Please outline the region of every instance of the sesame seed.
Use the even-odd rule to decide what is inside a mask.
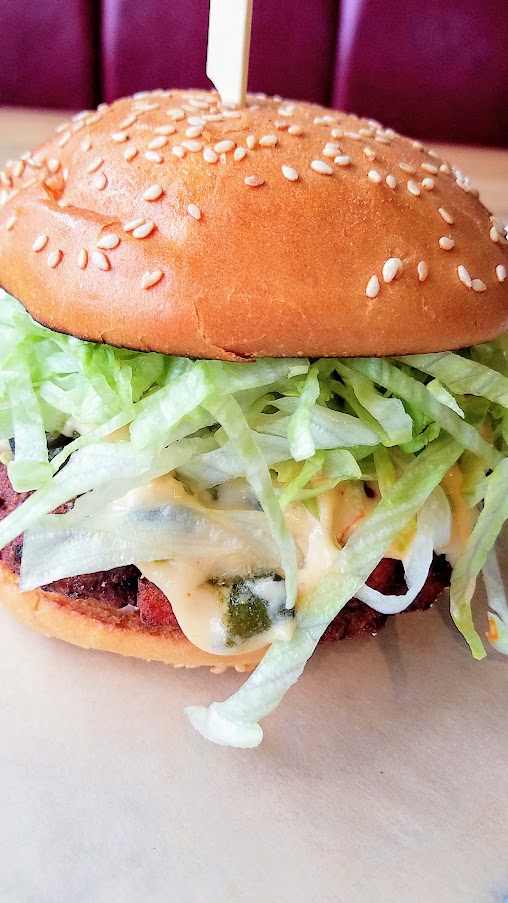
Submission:
[[[350,164],[351,160],[350,156],[346,155],[337,155],[339,156],[334,157],[334,163],[340,166],[347,166]]]
[[[374,150],[373,149],[369,147],[365,147],[363,150],[364,155],[370,160],[372,161],[376,159],[376,155]]]
[[[145,159],[149,161],[157,164],[161,164],[163,162],[163,158],[159,151],[153,150],[147,150],[144,154]]]
[[[235,149],[235,142],[231,140],[223,140],[214,145],[214,149],[217,154],[226,153]]]
[[[128,162],[130,162],[137,156],[138,152],[137,148],[133,146],[129,146],[131,147],[126,148],[123,155],[125,160]]]
[[[185,112],[181,109],[168,109],[165,113],[169,116],[175,121],[180,121],[185,119]]]
[[[418,185],[415,181],[411,180],[410,179],[407,183],[407,188],[410,193],[414,196],[417,197],[421,195],[420,189]]]
[[[96,243],[97,248],[104,250],[112,250],[118,247],[120,243],[120,238],[116,234],[112,233],[108,233],[99,238]]]
[[[417,266],[418,277],[420,282],[424,282],[428,276],[428,264],[424,261],[420,261]]]
[[[393,174],[388,174],[385,179],[387,185],[391,190],[395,189],[397,185],[397,182]]]
[[[259,145],[263,147],[273,147],[277,145],[278,141],[277,136],[273,135],[263,135],[259,140]]]
[[[293,117],[296,111],[296,106],[291,104],[286,106],[278,108],[278,115],[282,117]]]
[[[314,172],[325,175],[333,175],[333,168],[328,164],[324,161],[320,160],[313,160],[310,165],[311,168]]]
[[[499,238],[503,238],[505,234],[505,228],[503,224],[498,219],[491,215],[490,220],[491,222],[498,232]]]
[[[384,135],[377,133],[374,140],[379,143],[386,145],[389,145],[392,141]]]
[[[362,137],[359,132],[349,131],[344,131],[344,137],[346,137],[353,140],[359,141]]]
[[[415,139],[412,143],[413,148],[417,150],[423,151],[424,147],[422,143],[416,140]]]
[[[223,120],[223,114],[220,112],[216,113],[210,114],[209,113],[203,114],[203,119],[207,122],[211,121],[216,122],[224,121]]]
[[[187,138],[196,138],[201,136],[203,130],[203,126],[192,126],[187,128],[185,134]]]
[[[103,157],[97,157],[88,165],[87,169],[87,173],[91,174],[95,172],[103,165],[104,161]]]
[[[370,170],[367,175],[369,180],[376,184],[380,184],[382,180],[382,178],[380,174],[377,170]]]
[[[437,175],[439,171],[439,169],[436,165],[425,162],[421,164],[421,169],[428,173],[432,175]]]
[[[35,252],[39,252],[45,248],[49,240],[48,235],[44,234],[40,234],[35,240],[32,246],[32,250]]]
[[[166,136],[174,134],[176,130],[175,126],[171,125],[166,125],[164,126],[160,126],[154,129],[154,134]]]
[[[369,138],[372,137],[373,133],[372,129],[363,127],[359,129],[359,134],[363,137]]]
[[[148,150],[157,150],[163,147],[167,144],[168,140],[167,136],[161,135],[152,140],[148,145]]]
[[[210,103],[207,99],[194,97],[189,97],[188,101],[191,107],[202,110],[206,110],[210,108]]]
[[[375,299],[379,293],[380,286],[378,277],[376,275],[372,275],[367,284],[365,292],[368,298]]]
[[[12,214],[8,219],[5,224],[5,230],[7,231],[11,231],[16,223],[16,219],[17,219],[15,214]]]
[[[61,250],[55,250],[48,255],[47,262],[48,266],[53,269],[57,267],[61,260],[62,260],[63,254]]]
[[[186,152],[185,148],[179,145],[174,145],[172,148],[172,154],[177,157],[177,158],[182,159],[186,156]]]
[[[131,127],[137,120],[137,115],[135,114],[129,114],[120,124],[120,129],[126,129]]]
[[[206,147],[203,151],[203,157],[206,163],[214,164],[218,161],[218,156],[215,152],[212,147]]]
[[[143,239],[147,237],[152,233],[155,228],[155,224],[149,220],[137,226],[132,230],[132,234],[134,238],[139,239]]]
[[[183,148],[187,150],[192,153],[201,151],[203,147],[203,143],[200,141],[192,139],[187,139],[181,142]]]
[[[200,220],[202,215],[200,208],[196,204],[192,203],[187,206],[187,211],[190,216],[196,220]]]
[[[163,277],[163,273],[159,270],[156,270],[152,272],[147,271],[143,275],[141,281],[141,285],[142,289],[147,290],[159,283]]]
[[[423,188],[428,191],[433,190],[435,186],[435,181],[431,178],[427,177],[422,180],[421,184],[422,188]]]
[[[243,180],[246,186],[254,188],[262,186],[264,183],[263,179],[254,175],[252,176],[248,176]]]
[[[299,179],[298,173],[295,169],[288,165],[282,165],[281,169],[284,176],[287,180],[295,182]]]
[[[206,123],[205,119],[200,116],[196,116],[190,115],[187,119],[189,126],[194,127],[200,127],[201,129],[205,127]]]
[[[246,156],[246,149],[243,147],[237,147],[234,152],[233,156],[235,161],[238,162],[242,161]]]
[[[116,143],[123,143],[127,141],[129,137],[128,133],[125,131],[119,131],[111,134],[111,139]]]
[[[499,283],[501,283],[505,281],[507,274],[506,266],[502,264],[500,264],[496,266],[496,271],[495,269],[497,279]]]
[[[67,122],[61,123],[55,128],[55,134],[59,134],[66,130],[69,126],[69,122],[65,121]]]
[[[329,142],[325,145],[322,151],[322,155],[326,157],[333,158],[340,153],[340,147],[337,143]]]
[[[463,265],[459,265],[457,269],[458,276],[460,280],[466,287],[471,288],[472,286],[472,280],[467,270]]]
[[[246,139],[246,144],[248,149],[252,149],[255,147],[256,143],[256,138],[253,134],[249,134]]]
[[[472,280],[471,286],[474,292],[481,292],[485,291],[487,287],[483,281],[477,278],[476,278]]]
[[[19,159],[14,166],[13,171],[13,176],[16,178],[20,178],[24,172],[25,166],[25,162]],[[57,161],[59,166],[59,161]]]
[[[282,120],[275,120],[274,124],[277,129],[281,130],[285,130],[288,128],[288,124],[286,121]]]
[[[409,174],[415,174],[416,172],[416,168],[411,165],[404,162],[399,162],[398,166],[401,170]]]
[[[451,170],[449,165],[445,163],[442,163],[439,168],[440,172],[447,174],[450,174]]]
[[[403,264],[400,258],[388,258],[383,265],[382,273],[383,279],[385,283],[391,283],[403,269]]]
[[[69,142],[70,141],[72,136],[71,132],[65,132],[61,137],[58,142],[58,146],[61,148],[65,147]]]
[[[57,158],[52,158],[48,160],[47,165],[48,170],[53,174],[54,174],[59,170],[60,166],[60,162]]]
[[[294,124],[294,125],[288,127],[288,134],[294,136],[301,136],[303,133],[303,128],[302,126],[298,124]]]
[[[88,253],[86,249],[81,249],[78,255],[77,262],[79,268],[83,270],[86,268],[88,261]]]
[[[439,244],[440,248],[447,251],[453,249],[455,244],[454,240],[447,236],[443,236],[439,238]]]
[[[335,128],[331,130],[331,137],[335,139],[339,139],[343,138],[344,134],[344,130],[337,128]]]
[[[440,207],[438,211],[443,219],[450,225],[454,224],[454,219],[452,215],[447,212],[444,208]]]
[[[123,227],[123,231],[127,232],[131,232],[140,226],[145,222],[144,218],[140,217],[126,223]]]
[[[107,177],[105,173],[101,173],[94,179],[94,184],[97,190],[101,191],[105,189],[107,185]]]
[[[90,150],[92,145],[90,136],[88,134],[83,140],[81,144],[81,150],[86,153]]]
[[[155,201],[159,199],[163,194],[163,190],[161,186],[157,184],[154,184],[143,192],[143,199],[147,201]]]
[[[91,258],[92,262],[95,266],[97,268],[103,271],[108,271],[110,268],[110,263],[108,258],[105,254],[100,251],[96,251],[92,253]]]

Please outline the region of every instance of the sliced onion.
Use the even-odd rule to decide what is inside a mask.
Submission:
[[[404,610],[414,601],[426,582],[433,561],[434,549],[439,550],[449,542],[451,528],[451,513],[448,501],[443,491],[438,486],[423,506],[417,517],[417,528],[414,540],[407,554],[403,560],[405,579],[407,586],[407,592],[401,595],[386,595],[370,587],[365,584],[355,595],[360,600],[378,612],[385,614],[395,614]]]

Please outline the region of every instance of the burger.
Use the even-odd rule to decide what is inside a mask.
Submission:
[[[255,747],[263,736],[258,721],[275,708],[321,641],[377,633],[390,615],[428,607],[450,586],[451,616],[477,659],[486,653],[469,605],[481,571],[490,605],[488,638],[498,651],[508,653],[508,611],[494,546],[508,512],[508,326],[507,239],[504,226],[488,213],[468,179],[421,144],[369,120],[304,103],[251,94],[243,108],[222,104],[216,92],[155,91],[74,115],[45,145],[7,164],[0,177],[0,599],[15,616],[38,631],[83,646],[189,667],[254,671],[229,700],[186,710],[192,723],[207,738],[225,745]]]

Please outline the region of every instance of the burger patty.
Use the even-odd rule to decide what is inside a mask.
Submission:
[[[132,565],[100,572],[61,579],[41,588],[46,591],[60,594],[71,599],[84,600],[91,598],[119,610],[129,605],[138,609],[140,622],[152,629],[167,627],[180,630],[170,602],[161,590],[142,576],[138,568]],[[330,624],[321,638],[321,643],[375,633],[384,626],[389,616],[375,611],[354,597]],[[427,610],[450,583],[451,567],[445,557],[435,555],[424,587],[406,611]],[[385,594],[400,595],[406,591],[403,567],[398,559],[384,558],[376,567],[367,581],[369,586]],[[27,498],[30,493],[16,493],[11,486],[5,465],[0,465],[0,520],[7,516]],[[23,546],[23,535],[15,539],[0,551],[0,560],[13,572],[19,575]],[[57,509],[57,513],[63,513],[73,507],[71,502]]]

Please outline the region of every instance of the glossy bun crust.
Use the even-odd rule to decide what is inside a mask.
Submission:
[[[207,666],[219,672],[231,667],[241,671],[252,670],[261,658],[264,650],[236,656],[223,656],[210,654],[191,644],[180,630],[169,627],[150,628],[140,623],[137,614],[119,611],[94,599],[79,600],[39,589],[22,593],[18,590],[18,577],[0,562],[0,595],[2,603],[18,620],[35,630],[84,648],[118,653],[122,655],[163,662],[178,667],[192,667]]]
[[[215,93],[161,91],[126,99],[75,117],[41,148],[8,165],[0,176],[0,284],[21,301],[36,320],[56,330],[120,346],[204,358],[240,359],[259,356],[380,356],[451,349],[490,340],[508,329],[508,281],[503,281],[508,256],[504,228],[489,216],[467,179],[420,145],[374,123],[313,105],[250,96],[245,110],[223,109]]]

